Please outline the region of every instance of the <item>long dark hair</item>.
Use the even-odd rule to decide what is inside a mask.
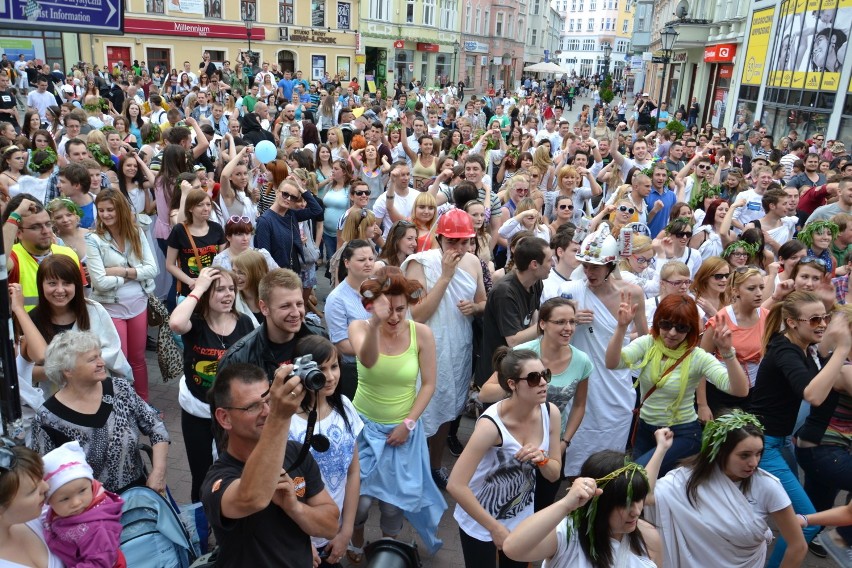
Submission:
[[[609,519],[612,512],[617,509],[624,508],[629,494],[634,502],[644,500],[650,489],[648,481],[645,477],[637,472],[631,475],[625,472],[607,483],[602,493],[597,499],[593,525],[589,527],[589,520],[586,514],[580,515],[580,527],[575,527],[575,534],[580,540],[581,547],[594,568],[610,568],[613,564],[613,552],[610,544],[611,534]],[[626,453],[605,449],[590,456],[581,467],[580,476],[599,480],[625,466]],[[638,528],[628,534],[631,551],[637,554],[647,554],[647,547]],[[592,537],[594,544],[592,548]]]
[[[340,355],[336,347],[332,344],[330,340],[320,335],[310,335],[299,340],[296,345],[294,353],[296,357],[311,354],[316,365],[321,365],[326,361],[333,358],[337,360],[340,366]],[[333,410],[337,412],[341,417],[350,433],[353,431],[347,415],[340,391],[340,382],[338,382],[338,386],[332,394],[326,397],[326,399]],[[310,412],[313,401],[308,399],[312,397],[304,396],[301,405],[302,410],[306,413]]]
[[[743,440],[749,437],[758,437],[763,441],[765,436],[760,428],[752,424],[747,424],[741,428],[729,432],[719,449],[716,458],[711,462],[709,455],[711,449],[709,445],[701,452],[683,461],[683,465],[692,469],[685,488],[688,500],[694,507],[698,507],[698,490],[700,485],[708,480],[717,466],[723,470],[729,457],[738,444]],[[753,476],[742,479],[740,488],[743,494],[748,494]],[[756,476],[760,472],[755,472]]]
[[[69,256],[62,254],[52,254],[43,260],[39,266],[36,277],[39,301],[37,306],[30,313],[32,320],[42,332],[45,341],[49,343],[58,332],[52,320],[52,305],[47,301],[44,291],[44,281],[49,278],[56,278],[74,284],[75,294],[70,303],[70,309],[75,315],[75,320],[80,331],[88,331],[90,327],[90,322],[80,266]]]
[[[162,158],[160,171],[155,182],[155,189],[163,190],[167,202],[171,202],[175,191],[175,184],[180,173],[191,171],[191,167],[187,158],[187,152],[182,146],[175,144],[169,144],[164,148]]]
[[[130,201],[130,197],[128,191],[126,177],[123,171],[123,167],[125,163],[132,160],[135,161],[136,159],[134,154],[123,154],[119,160],[118,172],[119,189],[124,196]],[[142,191],[149,191],[141,186],[146,180],[146,179],[141,167],[139,167],[131,182],[137,183]]]
[[[348,269],[346,268],[345,261],[350,260],[357,249],[368,247],[372,249],[372,246],[369,241],[362,239],[353,239],[347,243],[342,252],[338,266],[337,280],[339,283],[344,281],[348,275]]]

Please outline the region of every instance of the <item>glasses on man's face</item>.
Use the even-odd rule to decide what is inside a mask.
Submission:
[[[269,389],[262,396],[261,400],[255,402],[243,407],[237,407],[227,406],[221,408],[228,410],[235,410],[243,412],[249,415],[255,415],[260,413],[265,405],[270,405],[270,400]]]
[[[692,280],[688,279],[681,280],[662,280],[672,286],[677,288],[682,287],[687,287],[692,284]]]
[[[295,195],[290,193],[286,191],[282,191],[282,197],[287,200],[291,202],[300,202],[302,199],[301,195]]]
[[[692,329],[690,325],[681,323],[675,323],[671,321],[667,320],[660,320],[658,323],[658,328],[662,331],[668,331],[674,328],[677,333],[681,333],[683,334],[688,333]]]
[[[823,325],[827,325],[831,322],[832,318],[832,314],[828,314],[820,315],[816,315],[809,318],[795,318],[796,321],[807,322],[811,329],[815,329]]]
[[[635,208],[623,205],[618,207],[618,211],[623,213],[627,213],[631,215],[635,213]]]
[[[533,372],[529,373],[526,377],[519,377],[515,379],[517,383],[518,382],[525,380],[527,381],[528,385],[532,388],[539,386],[542,379],[544,379],[545,383],[550,383],[552,377],[552,373],[550,369],[546,369],[542,371]]]
[[[821,138],[815,138],[815,140],[820,142],[824,141],[824,138],[820,137]]]
[[[22,230],[30,230],[36,232],[51,231],[54,226],[53,222],[48,222],[44,223],[36,224],[26,227],[21,227]]]
[[[711,166],[704,164],[697,166],[697,169],[702,170],[708,170],[712,167]]]

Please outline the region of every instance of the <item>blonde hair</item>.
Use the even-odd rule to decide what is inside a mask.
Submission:
[[[539,146],[535,151],[533,155],[533,165],[541,169],[543,175],[546,173],[552,162],[550,152],[546,146]]]
[[[366,229],[376,223],[376,218],[373,212],[368,209],[363,209],[356,207],[352,207],[347,215],[341,233],[342,242],[350,242],[357,239],[369,240],[365,235]]]
[[[636,254],[652,250],[653,247],[651,238],[645,235],[634,233],[632,236],[632,254]],[[619,262],[619,268],[629,271],[632,271],[627,257],[623,257]],[[663,267],[667,266],[673,263],[668,263]]]

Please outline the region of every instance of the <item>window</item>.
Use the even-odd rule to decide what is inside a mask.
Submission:
[[[605,29],[605,20],[606,19],[602,18],[600,20],[600,29],[603,30]]]
[[[294,7],[293,0],[279,0],[279,23],[284,24],[294,24]],[[371,18],[380,19],[384,18],[385,9],[383,3],[379,0],[371,0],[370,7],[370,14]],[[378,12],[374,13],[374,9],[378,9]]]
[[[424,25],[433,26],[435,25],[435,0],[424,0],[423,3],[424,4],[423,21]]]
[[[540,11],[540,1],[542,0],[534,0],[533,7],[533,13],[534,15],[538,15]]]
[[[589,7],[590,11],[595,11],[596,9],[596,0],[590,0],[590,4]]]
[[[506,37],[511,38],[513,34],[513,22],[512,18],[508,18],[506,24]]]
[[[587,21],[587,31],[594,31],[594,20],[593,18],[589,18]]]
[[[579,0],[578,8],[581,13],[584,9],[584,0]]]
[[[351,3],[338,1],[337,6],[337,29],[344,30],[348,30],[352,28],[350,26],[351,22]]]
[[[465,15],[465,33],[470,33],[471,32],[472,10],[471,6],[468,3],[465,10],[466,14]]]
[[[537,43],[537,30],[532,28],[531,33],[531,46],[535,47]]]
[[[164,7],[165,3],[164,0],[146,0],[146,9],[147,13],[152,14],[164,14]],[[149,56],[148,61],[152,60]]]
[[[583,40],[582,49],[584,51],[595,51],[596,49],[595,40],[591,38],[588,38]]]
[[[495,30],[495,35],[498,37],[502,37],[503,31],[504,13],[499,11],[496,15]],[[468,22],[470,21],[468,18]]]
[[[312,27],[326,27],[325,10],[325,0],[311,0],[311,23]]]
[[[370,19],[379,20],[386,20],[389,16],[388,4],[382,0],[369,0],[369,15]],[[290,12],[290,19],[286,22],[282,20],[281,23],[286,23],[293,24],[292,13],[292,0],[281,0],[281,4],[288,3],[291,5]]]
[[[257,21],[257,9],[255,0],[241,0],[240,5],[240,10],[241,20],[244,21],[246,20]]]
[[[592,74],[593,59],[582,59],[581,62],[580,72],[579,74],[583,76],[587,76]]]
[[[168,70],[171,68],[170,61],[170,49],[154,48],[146,48],[146,58],[149,69],[154,69],[157,65]],[[212,59],[212,52],[211,53],[211,61]]]
[[[443,0],[442,7],[442,18],[441,27],[445,29],[454,29],[456,20],[457,8],[457,0]]]
[[[566,40],[565,49],[567,51],[578,51],[580,48],[580,43],[578,39],[570,39]]]
[[[414,23],[414,0],[407,0],[406,17],[406,23]]]
[[[477,34],[481,34],[481,12],[480,8],[477,8],[475,12],[474,29],[474,33]]]
[[[570,19],[569,20],[569,31],[574,31],[574,19],[572,18]]]
[[[577,11],[577,4],[576,0],[572,0],[571,5],[571,11]]]
[[[490,12],[489,10],[485,10],[484,14],[483,23],[483,34],[486,35],[490,35]]]
[[[625,19],[623,22],[623,28],[622,32],[624,33],[628,32],[629,19]]]
[[[311,80],[319,80],[323,79],[326,69],[326,57],[319,55],[311,55]]]

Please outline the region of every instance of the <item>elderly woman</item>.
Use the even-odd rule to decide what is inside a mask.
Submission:
[[[56,336],[47,348],[45,359],[45,372],[50,380],[61,384],[62,388],[40,408],[33,422],[32,448],[43,455],[69,441],[77,440],[85,451],[87,462],[92,466],[95,478],[101,482],[106,490],[118,493],[129,487],[145,485],[159,492],[165,490],[166,465],[169,441],[169,435],[157,411],[138,396],[129,382],[109,377],[101,353],[101,346],[97,336],[91,332],[67,331]],[[152,471],[146,476],[139,449],[140,432],[148,436],[153,447]]]

